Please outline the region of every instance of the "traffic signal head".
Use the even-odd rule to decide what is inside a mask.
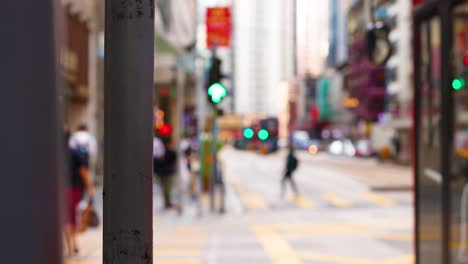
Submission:
[[[172,132],[172,126],[169,124],[163,124],[162,126],[158,128],[158,133],[162,136],[169,136]]]
[[[209,85],[220,82],[221,78],[222,80],[222,75],[221,70],[222,60],[216,57],[213,57],[211,62],[211,66],[209,72],[208,81]]]
[[[464,66],[468,66],[468,54],[466,54],[463,59],[463,62]]]
[[[222,84],[218,83],[213,83],[208,89],[208,94],[212,103],[217,104],[219,104],[227,94],[227,90]]]
[[[452,82],[452,88],[455,90],[460,90],[464,88],[465,88],[465,81],[462,77],[459,77],[455,78]]]
[[[246,139],[252,139],[254,135],[254,132],[252,128],[246,128],[245,130],[244,128],[243,135]]]
[[[258,138],[263,141],[267,140],[269,137],[269,132],[265,129],[260,129],[258,132]]]

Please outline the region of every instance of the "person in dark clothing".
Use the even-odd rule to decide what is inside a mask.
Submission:
[[[283,199],[286,191],[286,184],[289,180],[290,185],[296,196],[298,195],[298,191],[297,186],[293,178],[293,172],[297,169],[298,165],[298,161],[296,157],[294,152],[294,148],[292,146],[289,148],[289,152],[287,156],[285,172],[282,178],[281,183],[281,196]]]
[[[172,141],[166,139],[165,144],[165,151],[162,159],[155,159],[155,174],[158,176],[162,191],[163,195],[164,207],[165,209],[169,209],[173,207],[171,198],[172,184],[173,177],[176,171],[176,167],[177,155],[172,145]]]
[[[88,171],[89,163],[87,155],[76,149],[70,148],[68,150],[68,170],[69,178],[67,190],[67,210],[65,230],[65,241],[69,256],[72,256],[78,253],[78,248],[76,240],[77,224],[77,217],[76,212],[77,206],[81,199],[85,190],[90,198],[90,199],[94,198],[94,190]]]

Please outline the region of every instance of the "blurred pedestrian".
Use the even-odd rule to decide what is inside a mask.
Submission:
[[[182,155],[180,159],[180,172],[181,188],[184,195],[190,193],[193,200],[196,194],[195,189],[196,181],[195,176],[193,172],[192,167],[193,149],[191,140],[187,136],[181,140],[180,146]]]
[[[172,199],[172,185],[173,177],[176,171],[177,154],[174,148],[172,140],[166,139],[164,142],[164,154],[163,158],[159,160],[157,158],[156,161],[157,161],[155,165],[160,166],[155,171],[159,181],[162,190],[164,205],[164,209],[169,209],[173,207]]]
[[[286,186],[287,182],[289,182],[293,191],[297,197],[299,195],[298,191],[297,186],[293,178],[293,174],[297,168],[299,162],[295,154],[293,146],[290,146],[286,161],[286,165],[284,174],[281,180],[281,196],[283,199],[286,191]]]
[[[68,256],[74,256],[79,252],[76,237],[78,229],[77,207],[82,198],[85,190],[90,200],[94,199],[95,194],[93,185],[89,173],[89,160],[87,154],[76,148],[68,147],[68,172],[69,176],[68,185],[66,191],[67,205],[67,209],[65,229],[65,242]]]
[[[96,140],[92,134],[88,131],[88,127],[84,124],[81,124],[78,128],[78,130],[72,134],[70,139],[69,142],[69,146],[74,149],[83,152],[88,154],[86,155],[92,156],[96,154],[97,148]]]

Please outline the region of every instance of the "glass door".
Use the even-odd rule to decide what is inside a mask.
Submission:
[[[453,61],[452,84],[450,92],[451,96],[451,111],[454,117],[453,126],[450,132],[452,136],[451,145],[450,184],[451,205],[450,222],[451,241],[449,246],[451,250],[451,263],[456,264],[468,263],[468,90],[467,86],[468,78],[468,4],[466,2],[455,7],[452,14],[453,20],[453,50],[452,48]]]
[[[443,263],[442,214],[443,209],[442,196],[442,183],[443,179],[440,160],[441,154],[441,57],[441,23],[439,17],[435,17],[419,24],[416,28],[414,49],[416,62],[415,75],[415,84],[416,90],[415,102],[416,110],[415,114],[416,134],[415,139],[417,156],[416,169],[416,200],[417,204],[416,211],[418,250],[418,263],[431,264],[438,264]]]

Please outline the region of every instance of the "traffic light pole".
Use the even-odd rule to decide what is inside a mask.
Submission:
[[[210,189],[210,208],[213,213],[215,210],[215,190],[217,183],[218,174],[217,161],[217,119],[218,115],[216,107],[214,107],[213,110],[213,114],[211,126],[211,136],[212,140],[211,145],[211,151],[212,161],[211,166]]]
[[[0,56],[3,60],[0,64],[2,95],[0,99],[0,115],[2,122],[0,133],[2,139],[2,149],[0,153],[2,181],[0,192],[3,213],[0,222],[1,263],[22,263],[55,264],[62,263],[62,240],[60,206],[63,196],[60,179],[65,179],[64,170],[65,162],[63,150],[65,145],[59,125],[57,42],[58,38],[55,27],[61,22],[56,20],[58,14],[58,1],[51,0],[37,1],[26,1],[7,0],[2,2],[0,30],[3,37],[0,43]]]
[[[103,264],[148,264],[153,262],[152,231],[152,152],[154,57],[154,1],[134,1],[106,0],[105,17],[105,95],[104,186],[103,196],[104,200],[103,243],[104,241]]]

